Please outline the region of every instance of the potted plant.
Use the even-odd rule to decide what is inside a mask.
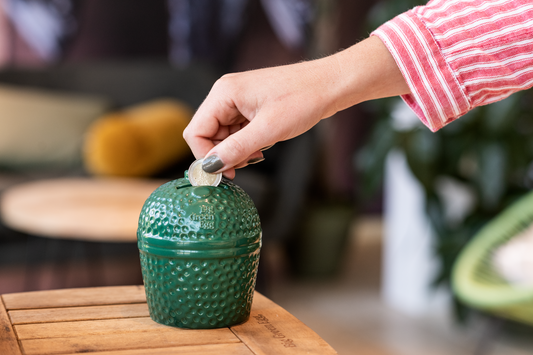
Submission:
[[[435,133],[420,124],[400,127],[393,121],[394,109],[398,104],[398,99],[379,100],[367,105],[379,118],[367,143],[358,155],[357,162],[365,177],[365,185],[368,192],[377,190],[381,183],[387,154],[393,149],[399,149],[404,153],[409,168],[422,187],[425,197],[425,210],[436,236],[435,253],[440,262],[440,268],[434,281],[435,285],[448,284],[452,267],[459,252],[474,234],[486,223],[533,186],[533,106],[532,93],[528,91],[514,94],[502,101],[477,108]],[[460,187],[472,197],[471,205],[458,217],[450,210],[443,184],[450,183]],[[456,308],[462,316],[464,309],[456,302]]]

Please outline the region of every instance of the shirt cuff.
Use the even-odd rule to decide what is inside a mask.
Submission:
[[[403,99],[429,129],[434,132],[471,110],[471,105],[462,87],[441,53],[440,49],[431,32],[416,14],[416,8],[394,18],[381,26],[371,34],[380,38],[385,44],[395,60],[411,91],[410,95],[401,95]]]

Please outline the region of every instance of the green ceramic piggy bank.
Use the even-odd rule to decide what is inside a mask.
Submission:
[[[185,177],[167,183],[156,189],[146,201],[140,215],[137,234],[143,278],[150,315],[154,321],[167,325],[186,328],[219,328],[242,323],[249,318],[254,290],[261,244],[261,227],[257,210],[249,196],[238,186],[225,178],[219,186],[192,186],[187,178],[187,171]]]

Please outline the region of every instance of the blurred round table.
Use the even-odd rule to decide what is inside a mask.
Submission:
[[[1,196],[0,211],[4,225],[17,232],[28,235],[24,289],[30,291],[41,289],[41,280],[46,280],[42,270],[44,265],[52,265],[54,288],[67,287],[69,271],[80,258],[76,252],[81,247],[85,262],[85,274],[89,276],[88,286],[98,286],[107,285],[106,267],[103,261],[104,244],[117,243],[121,244],[128,243],[132,244],[137,242],[136,233],[139,215],[145,201],[154,190],[166,181],[160,180],[113,178],[60,178],[18,184],[5,190]],[[135,277],[140,279],[140,270],[137,271]]]
[[[0,206],[2,219],[5,225],[15,230],[32,235],[53,238],[70,239],[100,242],[136,242],[136,232],[139,215],[144,202],[155,189],[166,181],[160,180],[134,179],[124,178],[63,178],[59,179],[44,180],[16,185],[8,189],[3,193]]]

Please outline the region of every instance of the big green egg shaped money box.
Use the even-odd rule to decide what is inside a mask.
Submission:
[[[137,235],[143,279],[151,318],[158,323],[183,328],[213,328],[226,327],[244,322],[249,318],[254,291],[260,252],[262,231],[256,207],[246,192],[226,178],[217,186],[192,186],[185,173],[185,177],[166,183],[155,190],[145,202],[140,214]]]

